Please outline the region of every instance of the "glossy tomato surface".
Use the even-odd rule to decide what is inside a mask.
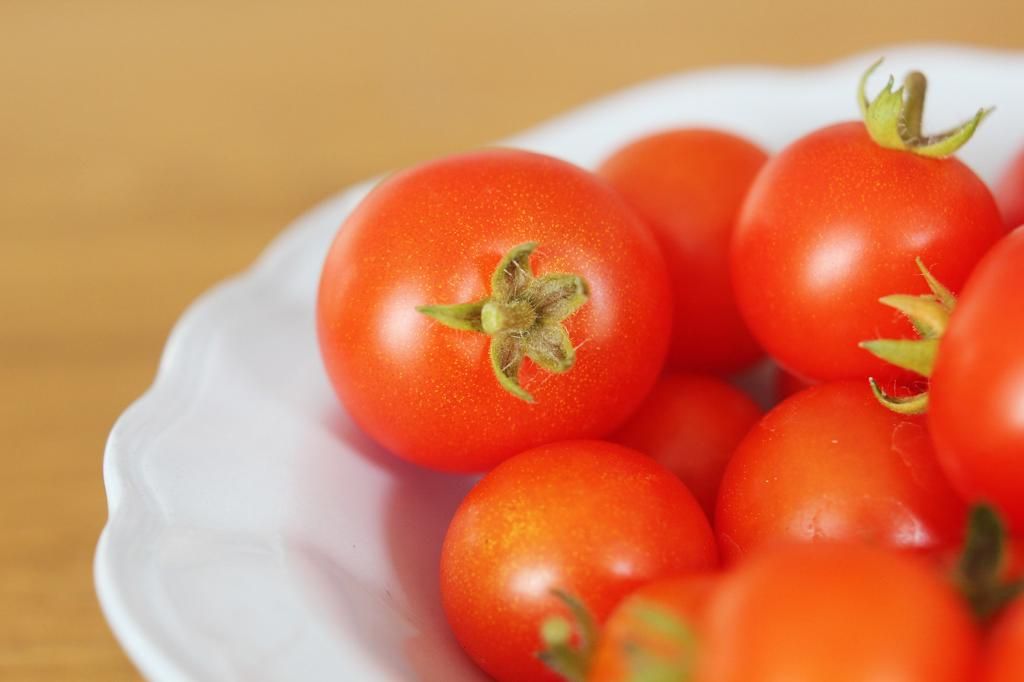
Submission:
[[[652,582],[641,587],[624,599],[608,618],[603,628],[587,674],[587,682],[628,682],[632,680],[661,679],[687,680],[695,667],[700,644],[704,634],[704,614],[720,578],[718,574],[697,573],[689,575]]]
[[[722,131],[707,129],[678,129],[652,135],[635,141],[613,154],[598,170],[652,228],[661,245],[669,267],[674,297],[674,325],[668,363],[678,369],[717,372],[735,371],[753,362],[764,353],[751,335],[737,309],[728,268],[730,241],[742,201],[753,179],[768,158],[765,152],[748,140]]]
[[[991,631],[987,640],[983,667],[984,673],[981,677],[981,682],[1018,682],[1024,679],[1024,598],[1018,597],[999,616]]]
[[[752,559],[721,580],[706,611],[707,637],[701,650],[699,682],[862,682],[963,682],[974,678],[979,636],[962,600],[940,576],[911,557],[857,544],[823,544],[782,546]]]
[[[965,285],[940,345],[931,381],[929,412],[929,424],[940,462],[955,487],[969,499],[990,502],[999,508],[1015,532],[1024,532],[1024,229],[1017,229],[995,246],[978,265]]]
[[[550,157],[515,150],[490,150],[434,161],[400,173],[382,182],[347,218],[327,256],[319,289],[317,324],[325,367],[338,396],[355,421],[376,440],[405,459],[437,469],[460,471],[486,470],[517,451],[556,439],[603,436],[621,423],[647,393],[661,369],[670,333],[670,291],[664,262],[650,232],[613,191],[586,171]],[[490,295],[492,275],[507,252],[528,241],[538,244],[528,263],[536,276],[560,273],[578,274],[585,280],[590,298],[563,323],[575,351],[575,365],[562,374],[547,373],[526,358],[518,379],[536,400],[531,405],[500,386],[491,365],[488,334],[448,327],[416,310],[418,306],[476,302]]]
[[[978,259],[1006,230],[988,187],[965,165],[953,157],[939,160],[880,147],[869,137],[862,122],[850,122],[824,128],[794,142],[771,159],[754,182],[742,210],[732,246],[732,273],[739,309],[762,346],[786,368],[806,379],[825,380],[874,376],[882,381],[898,377],[900,372],[858,347],[860,341],[878,338],[915,338],[910,324],[896,312],[877,303],[880,297],[894,293],[928,293],[927,286],[913,262],[919,256],[941,282],[957,291]]]
[[[1003,215],[1007,227],[1011,229],[1024,225],[1024,150],[1021,150],[1004,172],[995,188],[995,196]]]
[[[610,437],[614,441],[648,454],[672,471],[685,483],[712,519],[720,480],[728,461],[736,447],[762,415],[760,408],[743,392],[722,380],[711,376],[668,373],[661,377],[642,404],[623,426]]]
[[[957,496],[938,466],[924,418],[897,415],[879,404],[865,381],[845,381],[817,385],[792,396],[765,415],[737,448],[727,466],[719,491],[715,525],[724,559],[734,561],[765,546],[783,541],[823,541],[846,540],[891,547],[924,548],[953,545],[960,539],[966,511],[964,502]]]
[[[443,606],[456,637],[467,653],[491,676],[501,681],[556,680],[535,655],[542,648],[538,629],[547,616],[569,613],[551,591],[558,588],[579,598],[600,622],[621,598],[647,581],[714,568],[717,563],[717,552],[708,522],[692,495],[675,476],[647,456],[615,444],[597,441],[570,441],[538,447],[511,458],[491,471],[468,495],[451,521],[442,549],[441,588]]]

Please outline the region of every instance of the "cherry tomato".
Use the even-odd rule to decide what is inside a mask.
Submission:
[[[1021,150],[1008,167],[995,187],[995,196],[1003,215],[1007,228],[1011,229],[1024,225],[1024,150]]]
[[[635,413],[610,439],[650,455],[673,472],[684,482],[700,503],[710,518],[713,514],[719,483],[726,465],[735,448],[762,414],[760,408],[740,390],[717,378],[697,375],[667,374],[661,378]]]
[[[723,557],[731,562],[765,545],[785,540],[813,541],[848,540],[895,547],[918,548],[951,545],[961,539],[965,506],[945,479],[935,459],[924,418],[897,415],[879,404],[865,381],[847,381],[817,385],[795,395],[771,410],[747,435],[729,461],[720,486],[715,522]]]
[[[683,674],[693,669],[703,633],[704,612],[720,579],[717,574],[698,573],[649,583],[641,587],[622,600],[606,621],[588,670],[586,682],[625,682],[649,679],[687,679]]]
[[[971,500],[987,501],[999,508],[1014,531],[1024,532],[1024,229],[1017,229],[995,246],[977,266],[963,289],[940,344],[931,377],[928,421],[940,463],[958,491]]]
[[[924,280],[908,265],[919,255],[939,279],[955,290],[960,287],[979,258],[1006,230],[988,187],[966,166],[955,158],[929,159],[910,152],[884,148],[872,140],[862,123],[852,122],[827,127],[800,139],[772,158],[755,180],[742,210],[732,245],[732,275],[739,307],[756,338],[783,366],[806,379],[825,380],[874,376],[882,382],[904,374],[857,347],[864,339],[915,337],[909,322],[877,302],[880,297],[895,292],[928,293]]]
[[[1019,682],[1024,679],[1024,597],[1019,597],[1001,613],[989,634],[984,657],[982,682]]]
[[[858,544],[823,543],[780,547],[752,558],[722,580],[705,611],[706,644],[700,653],[698,680],[710,682],[782,682],[862,682],[873,680],[908,682],[962,682],[971,678],[977,661],[978,637],[970,616],[958,595],[938,575],[913,558]]]
[[[517,455],[495,468],[473,488],[455,514],[443,543],[441,566],[442,603],[457,640],[474,661],[493,678],[510,681],[558,679],[535,656],[542,647],[539,631],[541,623],[552,614],[571,615],[552,592],[557,588],[577,597],[601,622],[621,598],[645,582],[683,573],[711,569],[717,564],[717,552],[709,525],[696,500],[678,479],[651,458],[619,445],[597,441],[570,441],[542,446]]]
[[[651,135],[627,145],[604,162],[598,170],[652,228],[661,245],[669,266],[675,302],[673,330],[668,362],[677,369],[730,373],[750,364],[764,353],[751,335],[737,309],[728,270],[729,244],[741,202],[759,169],[767,159],[766,153],[748,140],[721,131],[705,129],[679,129]]]
[[[649,231],[613,191],[588,172],[547,156],[512,150],[491,150],[446,158],[399,173],[380,184],[349,216],[327,254],[320,285],[317,314],[320,347],[328,375],[346,410],[369,435],[401,457],[432,468],[457,471],[485,470],[518,451],[556,439],[601,436],[616,428],[642,400],[660,373],[670,333],[670,288],[665,264]]]

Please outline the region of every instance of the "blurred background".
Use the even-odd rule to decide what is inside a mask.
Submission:
[[[0,5],[0,437],[0,680],[117,680],[138,678],[102,621],[92,587],[91,560],[106,513],[100,469],[104,439],[116,416],[151,383],[166,335],[186,305],[214,282],[245,267],[294,216],[346,185],[387,169],[490,142],[613,89],[667,73],[719,64],[808,65],[900,42],[951,42],[1024,50],[1024,3],[984,0],[967,4],[945,0],[776,1],[771,3],[567,0],[500,2],[313,1],[285,3],[214,0],[199,2],[1,0]]]

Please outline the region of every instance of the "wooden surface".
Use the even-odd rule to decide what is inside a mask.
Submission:
[[[814,63],[882,44],[912,41],[951,41],[1024,48],[1024,4],[992,0],[972,3],[966,16],[952,0],[774,3],[652,1],[364,2],[337,0],[309,3],[2,0],[0,9],[0,457],[0,680],[116,680],[137,678],[100,616],[92,585],[91,560],[106,512],[100,471],[104,439],[117,414],[150,383],[168,330],[188,302],[216,281],[248,264],[280,228],[314,202],[355,180],[389,168],[485,143],[609,90],[660,74],[716,63]]]

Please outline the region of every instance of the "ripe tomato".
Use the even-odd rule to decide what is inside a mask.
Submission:
[[[717,574],[698,573],[649,583],[636,590],[620,602],[605,623],[587,673],[587,682],[627,682],[631,680],[664,679],[689,679],[685,674],[693,669],[703,633],[704,612],[720,579]]]
[[[600,622],[622,597],[646,581],[715,567],[717,552],[708,522],[692,495],[675,476],[645,455],[618,445],[597,441],[570,441],[538,447],[513,457],[492,470],[469,493],[452,520],[442,548],[441,573],[442,603],[456,637],[468,654],[493,678],[510,681],[558,679],[535,656],[542,647],[538,629],[546,617],[568,611],[552,593],[556,588],[578,597]]]
[[[1024,532],[1024,229],[1017,229],[995,246],[977,266],[964,287],[940,344],[931,378],[928,421],[940,463],[958,491],[969,499],[988,501],[999,509],[1015,532]]]
[[[864,380],[819,384],[795,395],[771,410],[746,436],[729,461],[720,486],[715,525],[724,559],[733,561],[762,546],[784,540],[814,541],[848,540],[895,547],[921,548],[954,544],[961,537],[965,508],[938,468],[923,417],[898,416],[878,403]]]
[[[982,682],[1019,682],[1024,679],[1024,597],[1019,597],[1007,607],[997,620],[989,634],[984,656]]]
[[[598,170],[652,228],[661,245],[669,267],[674,296],[674,326],[668,360],[677,369],[719,372],[732,372],[750,364],[764,353],[751,335],[737,310],[728,270],[729,244],[741,202],[759,169],[767,159],[767,154],[748,140],[723,132],[705,129],[683,129],[654,134],[631,143],[606,160]]]
[[[459,471],[485,470],[519,450],[561,438],[602,436],[617,427],[641,401],[655,381],[663,363],[670,330],[670,290],[664,262],[649,231],[610,188],[585,171],[550,157],[514,150],[491,150],[442,159],[399,173],[380,184],[348,217],[327,256],[320,284],[317,318],[320,346],[327,372],[341,401],[358,424],[382,445],[408,460],[437,469]]]
[[[884,382],[904,374],[857,347],[864,339],[914,337],[910,324],[898,314],[877,304],[880,297],[896,292],[928,293],[924,280],[908,265],[919,255],[939,279],[955,290],[963,283],[978,258],[1004,233],[1002,219],[987,186],[965,165],[954,158],[934,159],[883,147],[874,142],[861,122],[849,122],[821,129],[793,143],[770,160],[755,181],[743,207],[732,245],[732,275],[739,307],[756,338],[784,367],[809,380],[827,380],[873,376]]]
[[[1011,229],[1024,225],[1024,150],[1020,151],[1005,171],[995,188],[995,196],[1001,210],[1007,227]]]
[[[713,514],[719,483],[726,465],[735,448],[762,414],[760,408],[740,390],[717,378],[697,375],[666,374],[657,382],[649,395],[629,420],[609,438],[615,441],[650,455],[678,476],[689,488],[710,518]]]
[[[810,545],[789,545],[753,558],[723,578],[705,611],[706,645],[701,650],[697,680],[712,682],[823,682],[863,682],[869,680],[890,680],[902,682],[962,682],[971,678],[977,660],[978,637],[969,614],[956,593],[939,576],[915,559],[868,546],[825,543]]]

